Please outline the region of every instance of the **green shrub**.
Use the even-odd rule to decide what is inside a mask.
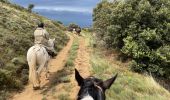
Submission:
[[[98,4],[98,6],[94,9],[93,18],[94,24],[93,26],[97,34],[98,39],[104,41],[108,48],[112,48],[117,49],[126,57],[129,57],[133,59],[131,67],[132,70],[139,72],[150,72],[155,74],[159,76],[162,76],[170,78],[170,69],[169,71],[170,65],[170,57],[169,53],[170,47],[170,13],[169,15],[170,9],[170,1],[168,0],[116,0],[112,2],[109,2],[105,1]]]
[[[21,82],[14,77],[14,75],[12,75],[12,72],[6,70],[2,70],[1,68],[0,73],[0,85],[1,85],[0,89],[5,89],[3,88],[8,89],[15,89],[13,88],[18,89],[22,87],[22,86]]]

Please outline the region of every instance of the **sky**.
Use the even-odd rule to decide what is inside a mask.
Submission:
[[[30,4],[34,4],[35,6],[34,11],[40,13],[40,14],[45,16],[49,18],[54,20],[58,20],[62,22],[66,25],[68,25],[70,23],[74,23],[78,24],[83,27],[87,27],[92,25],[92,16],[93,8],[96,7],[96,4],[99,3],[100,0],[9,0],[12,2],[20,5],[26,7]]]

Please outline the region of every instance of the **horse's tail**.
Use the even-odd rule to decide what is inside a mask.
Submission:
[[[33,48],[30,48],[27,53],[27,59],[29,67],[29,80],[33,85],[33,87],[38,87],[40,82],[38,77],[37,70],[36,72],[37,67],[36,62],[37,64],[36,60],[37,61],[36,53]]]

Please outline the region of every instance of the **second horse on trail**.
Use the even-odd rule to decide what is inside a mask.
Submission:
[[[74,28],[72,32],[75,34],[79,35],[80,37],[81,29],[82,28]]]
[[[45,70],[46,75],[46,79],[48,75],[49,70],[48,72],[48,63],[50,59],[50,57],[47,51],[44,46],[40,45],[39,46],[38,44],[33,46],[28,50],[27,55],[27,59],[29,67],[29,80],[32,84],[33,85],[33,89],[35,89],[35,90],[40,88],[40,75],[43,69],[44,70]],[[49,39],[48,43],[51,49],[54,49],[54,43],[55,39]]]

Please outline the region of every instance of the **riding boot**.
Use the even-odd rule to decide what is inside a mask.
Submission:
[[[53,58],[58,54],[56,52],[48,51],[48,54]]]
[[[33,87],[33,90],[39,90],[40,88],[40,86],[36,87]]]

